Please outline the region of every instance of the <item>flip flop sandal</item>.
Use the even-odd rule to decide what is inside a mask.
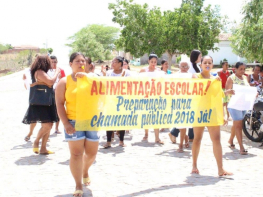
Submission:
[[[33,148],[33,152],[36,154],[39,154],[39,148]]]
[[[73,193],[73,197],[74,196],[82,197],[83,195],[83,191],[81,190],[77,190]]]
[[[148,140],[148,136],[144,136],[143,139],[144,141]]]
[[[111,148],[111,145],[107,145],[103,146],[105,148],[103,149],[107,149]]]
[[[190,146],[188,141],[187,144],[186,142],[184,146],[186,147],[184,148],[189,148]]]
[[[85,178],[83,178],[83,184],[87,186],[89,186],[91,182],[91,181],[89,177]]]
[[[183,148],[180,148],[176,151],[179,153],[184,153],[184,152]]]
[[[38,153],[41,155],[47,155],[56,153],[48,150],[47,152],[43,153]]]
[[[219,177],[223,177],[232,176],[233,174],[234,173],[230,173],[224,172],[223,174],[219,175]]]
[[[29,141],[30,139],[30,137],[26,136],[24,139],[25,141]]]
[[[55,134],[61,134],[61,132],[57,130],[56,132],[55,130]]]
[[[242,155],[248,155],[248,151],[246,150],[241,151],[239,152],[241,156]]]
[[[228,148],[235,149],[235,145],[233,144],[232,144],[228,146],[230,147]]]
[[[159,144],[164,145],[164,142],[160,140],[156,141],[155,143]]]

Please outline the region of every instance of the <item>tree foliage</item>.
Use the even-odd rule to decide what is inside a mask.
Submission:
[[[5,51],[9,49],[13,49],[12,48],[11,44],[1,44],[0,42],[0,54]]]
[[[245,57],[248,61],[252,61],[256,60],[262,62],[263,62],[263,52],[262,54],[263,48],[263,0],[251,0],[244,6],[242,12],[244,16],[242,20],[242,24],[237,28],[233,30],[233,34],[231,38],[232,43],[231,43],[234,53],[242,57]]]
[[[53,50],[52,48],[47,48],[48,53],[51,54],[52,54]]]
[[[147,4],[141,5],[132,2],[134,0],[117,0],[117,3],[109,3],[109,9],[112,10],[114,16],[113,21],[119,24],[122,28],[120,38],[115,42],[118,48],[122,48],[136,57],[139,57],[146,53],[154,52],[159,56],[166,52],[169,54],[169,64],[171,67],[171,59],[173,55],[188,54],[188,56],[193,49],[200,49],[205,55],[209,49],[216,50],[214,43],[218,42],[218,37],[221,27],[221,17],[219,13],[219,8],[212,9],[210,5],[206,7],[203,6],[203,0],[183,0],[180,8],[176,8],[172,11],[167,11],[161,12],[160,8],[154,7],[151,10]]]
[[[115,47],[114,42],[117,38],[118,37],[119,29],[118,28],[102,25],[93,24],[83,28],[71,37],[68,39],[72,42],[71,43],[66,45],[72,47],[72,52],[81,52],[85,55],[93,59],[98,60],[108,59],[110,56],[111,52]]]

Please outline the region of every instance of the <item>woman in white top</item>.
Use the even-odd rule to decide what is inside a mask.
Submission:
[[[149,66],[141,69],[140,72],[140,73],[147,72],[159,72],[161,76],[164,72],[160,70],[160,69],[155,66],[157,66],[158,56],[155,54],[150,54],[149,57],[149,61],[148,59]],[[155,142],[159,144],[164,144],[164,142],[160,140],[159,135],[159,129],[154,129],[155,137]],[[145,137],[144,135],[143,140],[148,140],[148,129],[145,129]]]
[[[199,50],[192,50],[190,57],[190,60],[192,64],[189,69],[188,72],[193,73],[191,74],[200,73],[201,71],[201,69],[199,65],[196,64],[201,62],[202,54]]]
[[[112,62],[112,68],[114,69],[109,70],[106,72],[106,76],[111,77],[129,77],[130,75],[130,71],[128,70],[123,69],[123,66],[124,58],[123,58],[119,56],[115,58],[114,58]],[[114,131],[106,131],[107,138],[107,142],[104,146],[105,150],[106,149],[111,147],[111,142],[112,136]],[[124,140],[125,130],[120,130],[118,131],[120,140],[119,145],[120,146],[125,147]]]

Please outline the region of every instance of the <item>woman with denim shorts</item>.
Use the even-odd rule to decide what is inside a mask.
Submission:
[[[228,108],[228,110],[233,120],[233,125],[231,129],[231,134],[230,138],[228,142],[230,144],[229,148],[235,148],[235,146],[233,143],[234,138],[236,135],[240,148],[240,154],[242,155],[246,155],[248,154],[243,145],[242,138],[242,121],[245,115],[246,111],[238,110],[230,108]],[[245,74],[246,65],[245,64],[241,62],[237,62],[235,66],[235,73],[228,77],[226,84],[226,90],[225,95],[230,95],[235,94],[235,91],[231,88],[233,88],[233,84],[241,85],[245,86],[249,86],[249,84],[247,80],[247,77],[243,74]]]
[[[70,153],[70,169],[73,176],[75,180],[76,186],[73,196],[82,196],[83,192],[82,185],[82,177],[83,179],[83,184],[88,186],[91,182],[89,176],[88,171],[90,167],[95,160],[98,149],[99,141],[99,137],[98,132],[94,131],[75,131],[76,109],[77,78],[82,77],[88,75],[84,72],[84,68],[86,64],[85,58],[83,54],[78,52],[71,55],[69,63],[72,69],[72,74],[65,77],[60,80],[57,86],[56,91],[56,101],[58,113],[61,120],[64,126],[65,134],[65,138],[69,145]]]

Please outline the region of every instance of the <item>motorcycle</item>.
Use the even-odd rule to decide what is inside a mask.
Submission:
[[[259,96],[256,100],[255,102],[252,110],[247,112],[243,120],[243,131],[247,138],[254,142],[261,142],[263,139],[263,98]],[[263,146],[263,143],[262,144]]]

